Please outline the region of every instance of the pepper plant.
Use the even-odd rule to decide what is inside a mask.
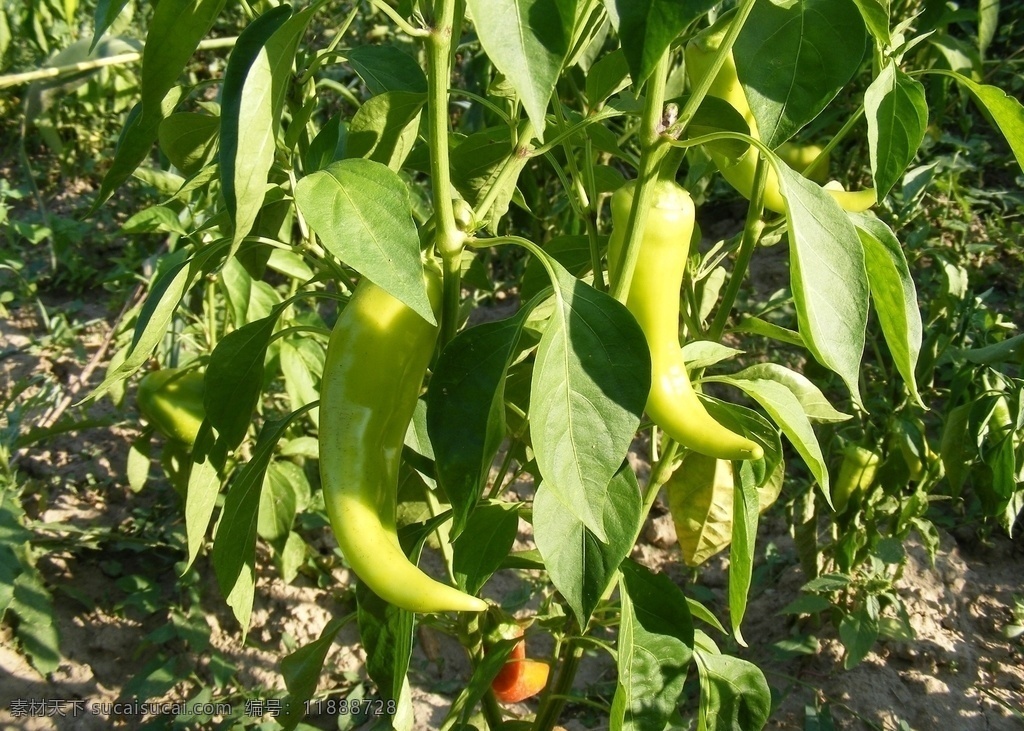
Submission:
[[[354,577],[357,612],[327,624],[320,639],[283,659],[289,727],[298,725],[333,639],[347,620],[357,620],[370,675],[394,729],[412,728],[410,662],[417,623],[429,623],[461,640],[473,668],[442,727],[503,728],[512,718],[498,701],[540,693],[522,727],[549,731],[564,714],[585,649],[605,651],[617,669],[615,692],[601,707],[612,729],[662,729],[695,714],[700,728],[761,729],[771,713],[769,688],[759,668],[719,647],[741,647],[759,512],[776,500],[789,472],[808,476],[797,532],[838,507],[818,434],[863,413],[875,386],[861,371],[869,315],[876,317],[902,397],[921,404],[922,323],[913,277],[897,233],[878,214],[917,156],[930,121],[929,94],[959,95],[975,104],[1024,164],[1024,107],[933,46],[934,12],[877,0],[746,0],[722,5],[706,0],[376,0],[355,4],[163,0],[131,21],[144,34],[138,92],[95,203],[99,208],[134,174],[167,191],[164,202],[135,214],[127,229],[167,235],[171,242],[96,397],[118,391],[152,360],[203,373],[203,419],[179,466],[188,567],[206,553],[244,637],[252,617],[258,542],[268,545],[285,579],[310,566],[303,534],[329,522]],[[731,543],[727,625],[667,578],[630,558],[648,513],[665,486],[685,558],[695,563]],[[555,639],[552,654],[527,661],[488,582],[497,571],[538,570],[550,584],[537,604],[538,626]],[[720,175],[750,202],[736,235],[710,248],[691,242],[700,207]],[[785,241],[790,286],[769,308],[747,312],[736,306],[762,247]],[[203,80],[182,72],[225,17],[242,25],[221,74]],[[506,691],[510,666],[541,661],[551,666],[529,690]],[[729,339],[748,348],[789,347],[797,358],[745,365]],[[99,44],[129,3],[98,3],[92,45]],[[854,175],[835,181],[837,152],[859,146],[869,153]],[[431,578],[414,566],[428,541],[440,549],[447,576]],[[473,314],[481,303],[514,301],[510,317],[481,323]],[[647,452],[652,469],[641,481],[626,458],[635,443]],[[795,137],[821,145],[817,155],[790,168]],[[1002,475],[1020,475],[1021,450],[1000,447]],[[521,518],[530,522],[535,549],[513,551]],[[1001,436],[1021,427],[1020,398],[998,427]],[[531,475],[532,494],[506,500],[510,484]],[[886,607],[874,601],[857,616],[874,623]],[[989,4],[977,21],[986,34],[998,20]],[[1016,480],[1002,510],[1021,504]],[[148,434],[133,459],[145,465]],[[857,500],[846,484],[842,508]]]

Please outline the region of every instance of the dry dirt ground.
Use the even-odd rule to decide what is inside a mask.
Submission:
[[[772,645],[794,633],[794,623],[777,612],[795,597],[803,581],[782,519],[770,516],[763,522],[759,546],[774,545],[779,561],[756,588],[743,631],[751,646],[736,652],[762,666],[778,700],[769,729],[805,729],[805,708],[828,701],[837,728],[932,729],[1006,731],[1024,728],[1024,642],[1003,637],[1015,596],[1024,595],[1024,541],[996,537],[986,544],[945,535],[934,569],[916,547],[899,586],[918,638],[912,642],[879,644],[863,663],[848,672],[841,669],[841,647],[830,630],[819,632],[819,652],[780,660]],[[104,550],[67,550],[71,542],[60,542],[38,563],[53,592],[63,661],[47,679],[36,673],[14,646],[10,625],[0,625],[0,729],[74,729],[133,728],[137,723],[103,714],[67,718],[14,715],[18,700],[80,700],[90,704],[113,702],[147,660],[144,638],[169,622],[167,611],[147,615],[125,606],[125,591],[114,588],[115,575],[143,575],[166,592],[175,588],[173,547],[162,546],[132,555],[120,550],[114,567]],[[39,521],[103,529],[108,536],[150,515],[175,515],[162,501],[174,496],[168,489],[131,492],[123,475],[129,445],[135,435],[128,416],[113,426],[59,436],[21,456],[20,473],[45,495],[26,506]],[[288,640],[292,647],[314,640],[328,619],[353,609],[347,595],[334,587],[323,588],[302,575],[291,585],[284,585],[271,566],[260,575],[250,636],[243,646],[207,565],[203,568],[202,607],[213,651],[235,667],[234,682],[250,690],[284,688],[278,664]],[[469,667],[459,647],[440,633],[422,628],[412,670],[416,729],[437,729]],[[32,346],[39,333],[29,312],[0,324],[0,395],[7,395],[21,378],[64,369],[75,375],[103,338],[103,323],[90,331],[85,354],[60,360],[41,356]],[[654,515],[634,556],[686,583],[693,578],[674,557],[672,521],[664,515]],[[354,631],[349,624],[333,647],[320,683],[322,689],[353,683],[364,659]],[[586,657],[577,684],[578,692],[607,701],[614,686],[614,666],[605,654]],[[719,609],[725,596],[727,558],[718,557],[699,575],[702,596]],[[485,593],[498,597],[529,596],[529,579],[511,571],[494,578]],[[607,728],[607,723],[589,707],[569,707],[563,722],[569,731]],[[210,650],[188,655],[197,670],[209,670]],[[113,407],[101,403],[93,415],[118,417]],[[320,728],[338,728],[333,718],[310,719]],[[345,586],[348,576],[335,569],[336,586]],[[330,537],[324,534],[322,549],[329,550]],[[530,536],[524,529],[522,543],[529,546]],[[540,641],[531,653],[546,650]]]

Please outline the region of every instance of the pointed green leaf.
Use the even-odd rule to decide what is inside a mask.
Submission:
[[[547,107],[568,52],[575,18],[576,0],[467,0],[467,5],[482,46],[495,67],[508,79],[516,90],[537,132],[537,137],[542,137],[545,128]]]
[[[408,189],[399,175],[380,163],[363,159],[349,159],[339,161],[300,180],[295,191],[296,205],[329,251],[415,311],[431,324],[436,323],[424,286],[418,233],[414,222]]]
[[[879,219],[865,215],[856,215],[851,217],[856,225],[864,251],[871,295],[885,339],[897,369],[907,385],[913,399],[923,406],[917,386],[915,374],[923,336],[923,326],[917,299],[916,288],[900,243],[893,232]]]
[[[427,426],[433,448],[438,481],[452,506],[454,517],[452,535],[458,535],[479,499],[492,462],[505,435],[504,379],[512,356],[515,350],[527,308],[514,317],[473,327],[457,335],[445,348],[437,362],[427,391]]]
[[[241,443],[247,433],[263,387],[264,363],[270,339],[276,325],[277,317],[274,315],[248,324],[230,333],[219,341],[211,356],[205,379],[204,406],[208,421],[217,431],[220,437],[232,448]]]
[[[1019,167],[1024,171],[1024,104],[998,87],[980,84],[960,74],[946,72],[970,91],[978,104],[989,115],[1008,143],[1017,161]]]
[[[415,58],[393,45],[373,45],[367,44],[354,47],[348,54],[347,60],[363,81],[370,93],[375,96],[390,91],[404,91],[425,94],[428,90],[426,77]]]
[[[923,140],[928,121],[928,110],[924,86],[898,68],[894,62],[889,62],[865,92],[865,105],[872,172],[878,199],[882,199],[901,178],[914,158]]]
[[[533,373],[530,418],[530,429],[538,466],[547,488],[555,492],[559,501],[602,541],[606,539],[603,523],[608,482],[618,472],[638,425],[650,388],[650,357],[647,342],[635,320],[621,303],[569,275],[557,262],[549,261],[556,277],[556,307],[540,341]]]
[[[681,590],[665,574],[656,574],[628,559],[622,565],[622,581],[620,590],[622,614],[617,651],[618,681],[610,718],[612,731],[662,731],[676,712],[693,653],[694,631],[687,601]]]
[[[730,616],[733,634],[739,644],[746,645],[741,633],[741,625],[747,606],[747,600],[752,578],[759,509],[759,493],[757,489],[757,483],[750,461],[743,461],[740,466],[739,479],[734,493],[728,587]]]
[[[778,165],[776,169],[786,201],[786,210],[790,231],[791,259],[791,283],[801,336],[818,361],[842,377],[855,401],[860,404],[859,382],[861,359],[865,343],[869,299],[865,257],[856,229],[835,201],[816,184],[784,165]]]
[[[821,390],[802,374],[779,364],[767,363],[748,367],[730,377],[748,380],[771,380],[783,385],[790,390],[800,403],[809,420],[821,422],[840,422],[848,420],[852,417],[835,409],[829,402]]]
[[[636,478],[628,464],[624,464],[609,484],[603,514],[604,543],[597,538],[562,500],[561,496],[544,481],[536,493],[533,508],[534,536],[552,582],[570,605],[581,627],[586,627],[592,613],[613,579],[620,563],[629,554],[642,519],[640,494]]]
[[[799,398],[785,385],[777,381],[765,378],[749,379],[737,376],[720,376],[707,379],[731,384],[743,390],[763,407],[784,432],[808,466],[820,485],[824,494],[829,496],[829,477],[823,454],[809,419]]]
[[[761,670],[750,662],[726,655],[714,654],[698,647],[694,653],[700,682],[700,701],[698,723],[698,731],[759,731],[766,724],[771,708],[771,693]]]
[[[493,574],[500,567],[514,544],[518,531],[519,520],[517,506],[502,500],[479,506],[472,514],[465,529],[453,543],[454,555],[453,567],[456,584],[465,592],[476,595]]]
[[[739,78],[756,121],[761,140],[773,149],[785,141],[804,125],[815,118],[852,78],[860,66],[865,51],[866,29],[857,7],[852,0],[796,0],[784,3],[764,0],[755,4],[733,48]]]
[[[670,45],[686,27],[705,13],[716,3],[712,0],[605,0],[605,5],[613,25],[618,33],[621,45],[634,85],[638,88],[645,82]]]
[[[402,166],[417,140],[421,110],[426,102],[426,94],[418,92],[391,91],[374,96],[361,106],[352,119],[348,127],[345,153],[346,157],[371,159],[386,165],[397,172]]]

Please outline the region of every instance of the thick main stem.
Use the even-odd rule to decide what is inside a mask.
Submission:
[[[461,256],[465,235],[457,228],[451,193],[450,161],[448,139],[448,87],[450,79],[451,46],[456,0],[437,0],[434,26],[425,38],[427,54],[428,82],[427,120],[432,188],[436,232],[435,245],[444,262],[444,271],[440,342],[442,349],[456,333],[458,307],[461,288]]]

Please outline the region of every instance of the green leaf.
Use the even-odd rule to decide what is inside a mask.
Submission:
[[[711,0],[616,0],[605,0],[605,6],[612,23],[619,35],[620,43],[636,89],[645,82],[671,44],[688,25],[708,11],[716,3]]]
[[[148,479],[152,455],[152,442],[153,428],[147,428],[140,436],[133,441],[130,447],[127,460],[126,475],[131,491],[137,493],[141,491]],[[2,607],[0,607],[0,614],[2,614]]]
[[[342,119],[342,114],[339,113],[331,117],[311,142],[304,160],[304,168],[307,174],[320,170],[345,157],[348,131],[347,125]]]
[[[423,273],[418,234],[413,218],[408,189],[398,174],[380,163],[363,159],[349,159],[339,161],[299,180],[295,193],[297,207],[329,251],[415,311],[431,324],[437,324],[423,284]]]
[[[728,383],[743,390],[760,404],[781,428],[807,464],[825,495],[829,496],[829,477],[823,454],[807,414],[799,398],[785,385],[775,380],[764,378],[747,379],[738,375],[734,376],[722,376],[705,379]]]
[[[848,576],[841,574],[832,573],[828,574],[824,574],[804,584],[801,590],[815,592],[829,592],[838,591],[846,588],[851,584],[851,580]]]
[[[207,35],[225,5],[225,0],[171,0],[157,4],[150,22],[144,47],[141,79],[142,95],[142,116],[157,123],[165,116],[160,109],[164,99],[178,79],[201,40]]]
[[[281,659],[281,673],[289,694],[287,703],[283,704],[288,711],[280,721],[286,729],[294,729],[302,716],[301,710],[306,702],[314,695],[324,663],[336,636],[340,630],[352,617],[334,617],[325,626],[317,639],[301,647]]]
[[[375,96],[392,91],[401,91],[426,94],[428,89],[426,77],[415,59],[394,45],[373,45],[367,44],[354,47],[348,54],[347,59],[355,72],[360,76],[370,93]]]
[[[869,295],[864,251],[855,228],[836,202],[816,184],[784,165],[776,167],[786,201],[786,210],[790,231],[791,255],[791,283],[801,335],[811,352],[820,363],[840,375],[857,403],[861,402],[859,387],[860,365],[866,337]]]
[[[692,340],[683,345],[682,350],[683,356],[689,370],[702,370],[742,354],[744,351],[715,342],[702,340]]]
[[[223,439],[214,441],[212,429],[207,419],[202,425],[192,450],[192,461],[189,472],[185,503],[185,522],[188,550],[187,570],[196,559],[201,548],[214,511],[221,486],[221,474],[226,463],[227,447]]]
[[[809,420],[821,422],[840,422],[848,420],[852,417],[835,409],[828,401],[824,394],[808,379],[801,373],[775,363],[767,363],[748,367],[730,377],[751,381],[768,380],[781,384],[790,390],[797,399]]]
[[[269,173],[273,164],[285,96],[298,43],[317,6],[313,6],[291,18],[291,6],[285,4],[272,9],[252,21],[240,35],[229,58],[221,93],[222,105],[219,160],[223,193],[233,222],[232,251],[250,231],[263,204]]]
[[[467,5],[482,46],[495,67],[506,77],[518,94],[539,138],[543,138],[547,107],[568,52],[575,18],[576,0],[467,0]]]
[[[994,39],[999,25],[998,17],[1000,6],[1000,0],[980,0],[978,10],[978,46],[979,54],[983,57]]]
[[[866,28],[856,5],[850,0],[796,0],[784,4],[763,0],[755,4],[733,48],[739,78],[757,124],[760,139],[773,150],[821,112],[852,78],[858,69],[865,50]]]
[[[524,318],[529,311],[525,308],[514,317],[473,327],[457,335],[445,348],[437,362],[427,391],[427,426],[434,452],[437,477],[452,507],[454,519],[452,533],[458,536],[480,496],[492,462],[505,435],[504,380],[511,359],[515,351]]]
[[[552,582],[571,607],[581,627],[586,627],[594,610],[613,579],[620,563],[630,552],[642,518],[639,487],[631,468],[626,462],[608,485],[607,498],[603,506],[603,532],[607,540],[600,541],[562,500],[561,495],[550,487],[548,482],[542,482],[536,494],[533,506],[534,536]]]
[[[593,64],[586,75],[585,90],[588,106],[593,109],[630,84],[629,69],[624,53],[620,48],[603,55]]]
[[[494,202],[484,223],[489,230],[494,230],[498,222],[507,213],[510,201],[515,197],[518,175],[530,160],[530,155],[516,154],[510,128],[504,126],[489,128],[473,134],[464,139],[451,151],[452,183],[464,198],[475,206],[482,202],[482,195],[494,193]],[[499,177],[507,170],[506,176],[497,191],[491,191],[492,186],[499,182]]]
[[[878,621],[876,617],[871,617],[865,606],[843,617],[839,627],[839,636],[846,650],[844,661],[844,668],[848,670],[854,667],[861,662],[871,649],[879,633]]]
[[[1017,161],[1019,167],[1024,171],[1024,107],[1019,100],[1009,95],[1000,88],[990,85],[979,84],[960,74],[953,72],[946,72],[970,91],[978,104],[989,116],[1006,139]]]
[[[928,121],[928,110],[924,86],[898,68],[894,62],[890,62],[882,70],[866,91],[864,98],[872,172],[878,199],[882,199],[901,178],[915,157],[923,139]]]
[[[621,603],[622,609],[617,652],[618,682],[611,709],[610,728],[614,731],[662,731],[677,711],[689,665],[693,656],[694,632],[687,602],[681,590],[665,574],[655,574],[630,560],[622,563]]]
[[[257,530],[258,535],[268,541],[288,536],[297,511],[297,498],[295,485],[306,479],[301,469],[293,463],[285,461],[281,462],[276,461],[270,463],[265,476],[258,509]]]
[[[374,96],[361,106],[349,124],[345,153],[346,157],[371,159],[386,165],[396,172],[401,168],[417,140],[421,110],[426,102],[426,94],[418,92],[392,91]]]
[[[700,702],[698,722],[698,731],[758,731],[764,727],[771,709],[771,696],[769,688],[761,670],[751,663],[731,656],[710,653],[698,647],[694,652],[700,683]]]
[[[530,431],[538,466],[549,490],[602,541],[606,539],[603,523],[608,482],[619,470],[637,428],[650,388],[650,356],[646,340],[632,315],[618,301],[572,277],[561,265],[550,261],[556,284],[556,307],[540,341],[533,372],[530,417]]]
[[[152,283],[148,295],[139,312],[130,348],[123,362],[115,369],[107,373],[105,379],[89,397],[95,400],[133,374],[147,361],[158,344],[164,339],[174,314],[182,298],[191,286],[195,278],[195,268],[188,259],[188,252],[184,248],[163,258]]]
[[[454,542],[454,577],[459,588],[475,596],[495,571],[499,569],[514,544],[518,531],[518,512],[517,505],[501,501],[480,505],[471,515],[465,529]]]
[[[884,48],[891,44],[891,35],[889,27],[890,15],[889,0],[854,0],[868,30],[874,37],[879,48]]]
[[[204,407],[207,419],[230,448],[234,448],[242,442],[252,422],[252,417],[258,403],[263,386],[264,368],[268,346],[277,322],[277,314],[245,325],[223,337],[217,344],[211,355],[205,378]]]
[[[308,338],[281,341],[280,354],[281,371],[285,381],[285,387],[292,409],[297,409],[320,399],[318,385],[322,372],[323,360],[312,364],[308,361],[312,353],[303,354],[311,344],[322,359],[324,352],[321,344]],[[315,426],[319,424],[319,407],[315,407],[308,412],[309,419]]]
[[[53,611],[53,602],[50,593],[43,584],[39,573],[33,569],[20,573],[14,581],[12,599],[8,608],[21,619],[14,630],[23,651],[27,654],[33,667],[44,676],[58,669],[61,659],[58,632]]]
[[[734,493],[728,591],[729,599],[730,618],[734,637],[741,645],[746,646],[741,633],[741,624],[745,613],[752,576],[759,510],[759,497],[756,480],[750,461],[745,461],[741,464],[738,484]]]
[[[217,141],[220,127],[220,119],[214,115],[190,112],[173,113],[161,121],[158,127],[158,141],[161,149],[175,167],[187,175],[195,174],[203,165]]]
[[[247,632],[252,610],[255,584],[254,561],[259,509],[265,477],[276,446],[290,423],[301,412],[293,412],[281,419],[267,421],[262,427],[251,458],[237,473],[226,496],[212,552],[213,563],[219,585],[242,628],[243,638]]]
[[[90,50],[92,50],[115,21],[128,3],[128,0],[98,0],[94,14],[94,30]]]
[[[889,227],[877,218],[865,215],[852,215],[864,250],[870,291],[883,333],[897,369],[907,385],[913,399],[920,405],[924,405],[919,394],[915,374],[923,337],[923,326],[918,305],[916,288],[900,243]]]

